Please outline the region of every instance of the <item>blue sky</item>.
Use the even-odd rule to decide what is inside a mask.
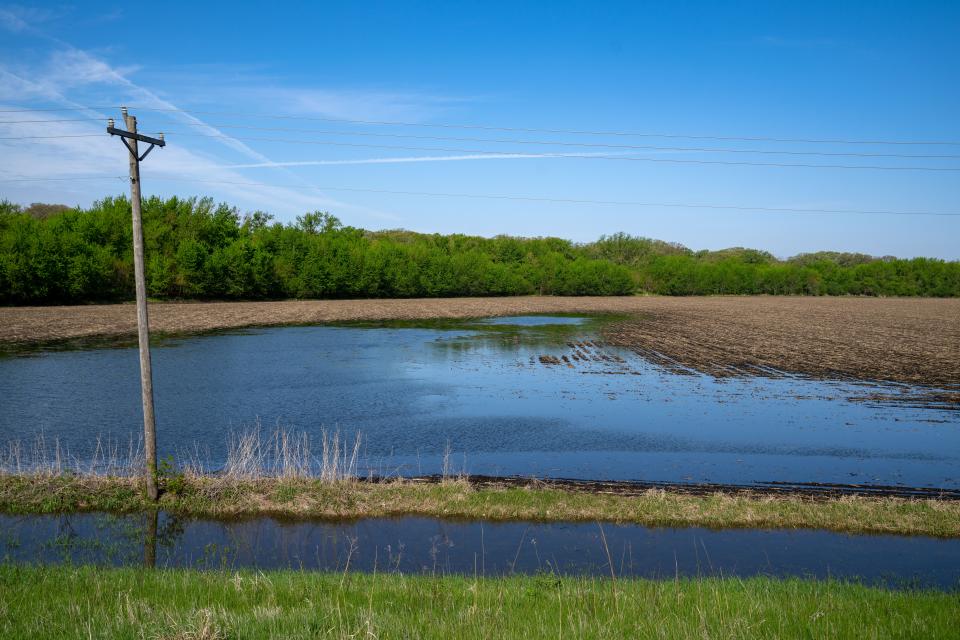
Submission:
[[[0,120],[74,119],[78,122],[0,124],[0,137],[63,135],[54,139],[0,140],[0,196],[22,203],[41,201],[87,205],[101,196],[125,192],[126,158],[119,142],[100,134],[113,105],[133,105],[143,132],[165,131],[169,145],[146,159],[142,169],[145,194],[210,195],[245,210],[266,209],[285,222],[306,210],[328,209],[349,225],[480,234],[556,235],[584,242],[617,230],[682,243],[693,248],[759,247],[783,256],[821,249],[960,259],[960,217],[777,212],[786,209],[960,212],[960,172],[702,164],[694,161],[960,168],[960,158],[893,158],[875,154],[960,156],[960,145],[899,145],[720,140],[715,138],[960,142],[960,3],[952,2],[317,3],[253,5],[167,2],[114,6],[102,3],[0,5],[0,109],[70,108],[74,111],[0,114]],[[631,204],[570,203],[465,197],[461,194],[635,203]],[[654,206],[637,203],[760,207],[765,211]],[[405,122],[395,125],[347,123],[343,120]],[[434,126],[452,124],[490,126],[509,130]],[[570,131],[612,132],[648,135],[589,135]],[[458,194],[454,196],[397,194],[383,191]]]

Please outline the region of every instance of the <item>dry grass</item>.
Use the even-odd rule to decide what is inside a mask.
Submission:
[[[315,451],[310,434],[305,431],[297,431],[278,425],[266,432],[258,420],[254,426],[238,433],[232,432],[227,436],[227,452],[224,464],[218,468],[195,448],[180,455],[178,466],[172,458],[161,461],[161,475],[182,475],[189,478],[215,477],[228,481],[250,481],[268,478],[283,479],[316,479],[326,483],[357,479],[362,440],[359,430],[351,439],[337,430],[320,429],[319,453]],[[91,454],[82,458],[74,455],[56,439],[49,440],[40,432],[28,445],[19,440],[10,440],[0,451],[0,474],[11,476],[34,476],[44,478],[69,477],[104,478],[130,478],[142,475],[144,469],[142,440],[131,438],[124,448],[119,441],[97,438]]]
[[[586,485],[533,482],[522,485],[483,482],[456,475],[447,461],[440,478],[368,481],[358,476],[361,435],[351,438],[323,431],[317,451],[307,435],[279,427],[267,432],[257,426],[230,438],[226,466],[212,474],[210,465],[191,458],[177,470],[161,465],[160,484],[164,492],[158,505],[143,498],[141,452],[133,442],[123,451],[118,445],[98,446],[94,462],[81,462],[41,436],[28,448],[12,442],[0,460],[0,513],[46,513],[90,510],[128,512],[158,508],[185,515],[224,518],[270,515],[299,518],[355,518],[411,515],[499,520],[576,521],[603,521],[662,526],[817,528],[860,533],[870,532],[960,537],[960,501],[948,499],[772,494],[757,490],[729,490],[697,494],[659,489],[614,493]],[[449,461],[451,453],[448,446],[443,457]]]
[[[57,477],[65,475],[126,477],[142,475],[144,467],[143,439],[130,438],[126,443],[116,440],[97,437],[91,453],[81,458],[75,455],[56,438],[49,441],[41,431],[28,445],[19,440],[8,441],[0,450],[0,474],[15,475],[32,475],[42,477]]]
[[[256,326],[323,323],[358,320],[407,320],[496,316],[531,313],[611,313],[632,315],[631,319],[608,329],[604,337],[611,343],[631,349],[666,366],[686,367],[714,375],[770,373],[769,369],[826,377],[854,377],[957,388],[960,377],[960,299],[761,297],[601,297],[579,298],[547,297],[253,302],[241,303],[151,303],[151,326],[155,331],[173,334]],[[64,307],[0,307],[0,344],[25,345],[54,341],[134,335],[136,327],[134,305],[104,305]]]
[[[325,482],[334,482],[356,478],[362,439],[360,433],[356,432],[352,443],[338,430],[331,433],[325,429],[321,429],[320,456],[315,456],[311,439],[308,433],[294,431],[278,426],[265,438],[259,423],[251,429],[229,437],[227,459],[219,477],[232,480],[255,480],[265,478],[316,478]],[[210,471],[210,465],[194,458],[185,465],[187,476],[201,477]]]
[[[794,495],[765,495],[748,492],[689,495],[654,489],[638,495],[601,494],[553,488],[478,488],[465,479],[426,484],[402,480],[374,483],[352,480],[328,481],[300,478],[267,478],[243,480],[213,476],[186,476],[162,495],[158,504],[144,499],[140,480],[128,477],[0,475],[0,513],[57,513],[81,511],[133,512],[158,508],[184,516],[223,518],[270,516],[294,518],[347,519],[414,515],[428,517],[479,519],[498,521],[564,521],[629,523],[653,526],[728,528],[811,528],[845,532],[960,537],[960,501],[879,497],[812,498]]]
[[[444,452],[443,475],[430,478],[362,478],[358,474],[362,437],[323,431],[316,448],[307,434],[278,426],[267,432],[258,425],[230,438],[225,465],[219,470],[193,456],[183,461],[178,469],[161,463],[161,499],[158,505],[143,498],[141,451],[132,441],[124,451],[117,445],[97,445],[93,462],[80,461],[39,435],[29,447],[13,441],[0,458],[0,513],[46,513],[90,510],[128,512],[160,508],[185,515],[224,518],[270,515],[299,518],[355,518],[412,515],[496,520],[577,521],[603,521],[662,526],[816,528],[859,533],[872,532],[960,537],[960,501],[941,496],[908,497],[783,493],[760,489],[721,487],[692,492],[683,487],[671,488],[614,487],[606,483],[495,480],[456,475],[448,443]]]

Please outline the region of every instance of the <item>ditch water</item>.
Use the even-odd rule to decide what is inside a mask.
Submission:
[[[888,536],[855,536],[813,530],[727,530],[652,528],[630,525],[598,524],[461,522],[424,518],[370,519],[348,522],[286,522],[264,518],[243,521],[179,520],[163,513],[156,515],[125,515],[81,514],[21,517],[0,515],[0,561],[40,563],[83,563],[234,570],[239,568],[489,575],[550,573],[554,574],[610,576],[633,577],[666,579],[696,576],[790,576],[847,579],[894,587],[960,588],[960,540]]]
[[[598,336],[604,318],[528,316],[524,317],[404,324],[280,327],[162,340],[152,350],[160,456],[198,457],[213,470],[223,464],[228,438],[259,422],[267,433],[277,424],[308,432],[316,445],[322,429],[362,433],[362,473],[417,475],[440,472],[445,447],[453,451],[454,470],[474,474],[617,480],[751,484],[772,481],[960,487],[960,412],[870,399],[871,394],[913,394],[915,388],[793,378],[717,378],[668,372],[630,352],[600,343]],[[92,460],[97,437],[125,445],[142,430],[136,346],[129,344],[0,356],[0,443],[20,439],[27,454],[39,432],[49,447],[55,440],[77,460]]]

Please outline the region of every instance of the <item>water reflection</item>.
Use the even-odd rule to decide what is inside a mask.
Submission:
[[[266,518],[237,521],[184,520],[162,513],[124,515],[84,514],[20,517],[0,516],[0,558],[7,561],[49,563],[92,563],[116,566],[144,564],[149,567],[190,567],[203,569],[284,568],[332,571],[477,574],[490,575],[547,573],[610,576],[612,563],[613,575],[658,578],[681,576],[747,576],[758,575],[848,578],[894,586],[960,587],[960,540],[888,536],[854,536],[821,531],[672,529],[610,524],[456,522],[426,518],[369,519],[350,522],[299,521],[289,522]]]
[[[268,430],[276,423],[310,433],[316,443],[322,428],[364,433],[363,463],[372,473],[415,475],[440,472],[447,442],[469,474],[746,484],[773,481],[960,487],[960,412],[877,400],[911,393],[911,387],[805,380],[793,377],[718,379],[666,371],[628,352],[603,344],[597,335],[604,318],[542,317],[260,329],[170,340],[154,351],[160,456],[191,457],[197,450],[211,469],[222,465],[229,435],[260,421]],[[126,347],[42,353],[33,357],[0,359],[0,442],[18,437],[28,442],[41,430],[47,442],[58,440],[71,457],[85,462],[95,454],[97,435],[123,443],[141,430],[136,350]]]

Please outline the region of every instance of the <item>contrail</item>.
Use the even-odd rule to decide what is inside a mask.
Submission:
[[[270,158],[200,119],[182,110],[174,104],[162,98],[152,91],[132,81],[108,62],[66,41],[46,33],[0,7],[0,27],[6,27],[18,31],[23,31],[53,43],[61,48],[68,54],[74,56],[77,62],[98,75],[124,87],[136,98],[171,111],[176,116],[192,124],[212,137],[219,140],[221,144],[254,160],[266,167],[270,166],[283,167],[280,163],[274,164]],[[30,86],[38,90],[49,98],[74,107],[82,107],[55,88],[26,79],[11,72],[4,67],[0,67],[0,72],[24,86]],[[346,203],[323,193],[319,194],[330,204],[350,208],[380,217],[392,217],[391,215],[363,206]],[[304,185],[308,184],[302,177],[294,173],[285,172],[295,181]],[[98,118],[105,117],[94,110],[85,111]]]
[[[314,166],[347,165],[385,164],[427,162],[441,162],[504,159],[525,159],[548,158],[581,157],[594,154],[533,153],[507,153],[499,154],[491,153],[486,154],[451,155],[445,156],[420,156],[353,159],[293,161],[220,165],[219,168],[228,169],[261,168]]]

